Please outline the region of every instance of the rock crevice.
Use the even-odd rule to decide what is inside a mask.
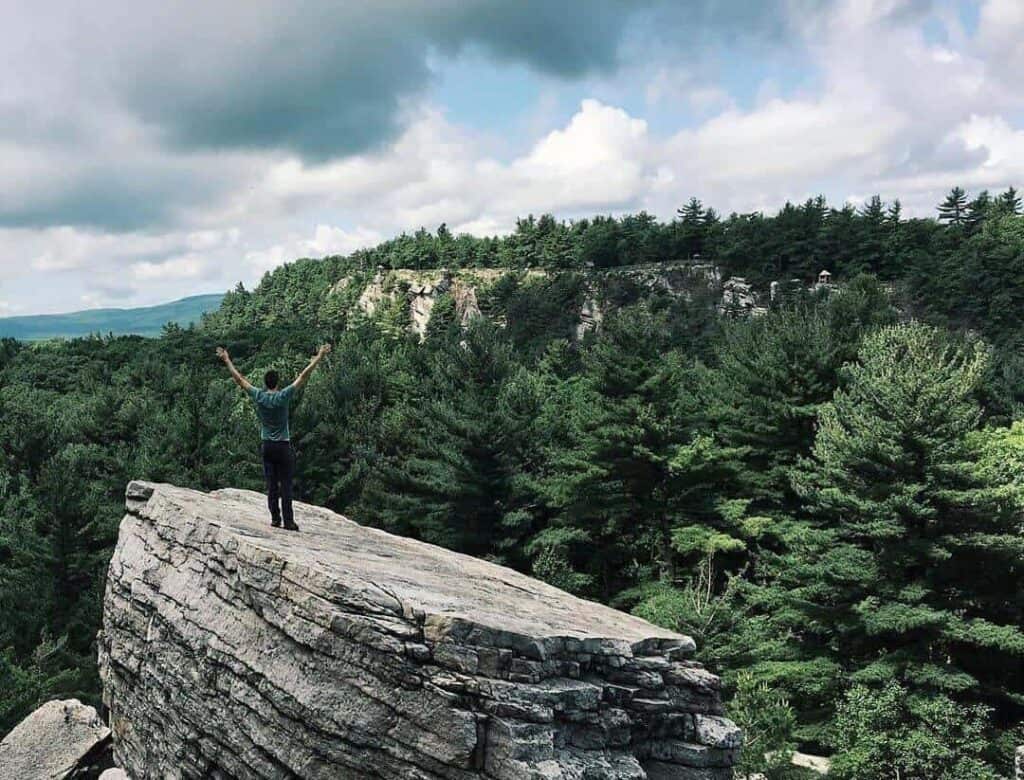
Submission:
[[[347,778],[544,778],[678,778],[700,780],[729,777],[739,749],[739,730],[722,715],[718,679],[692,660],[693,640],[563,592],[503,567],[359,525],[321,508],[297,504],[298,535],[269,528],[261,495],[232,489],[208,493],[133,481],[108,577],[99,662],[118,764],[137,780],[160,777]]]

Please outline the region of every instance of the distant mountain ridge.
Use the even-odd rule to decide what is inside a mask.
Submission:
[[[218,293],[192,296],[171,302],[153,306],[133,308],[107,308],[57,314],[31,315],[0,318],[0,337],[9,337],[27,341],[55,338],[75,338],[97,333],[101,334],[159,336],[165,324],[172,323],[184,326],[200,320],[203,314],[218,309],[224,296]]]

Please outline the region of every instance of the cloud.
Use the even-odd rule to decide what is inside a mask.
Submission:
[[[0,124],[0,166],[0,227],[48,227],[58,225],[90,226],[120,231],[184,223],[191,209],[214,202],[249,181],[256,161],[251,155],[196,152],[170,154],[159,146],[142,129],[125,126],[125,116],[116,113],[103,117],[106,133],[77,138],[67,146],[55,145],[44,138],[4,139],[9,130]],[[0,123],[4,113],[0,106]]]
[[[674,103],[687,105],[698,114],[703,115],[719,110],[734,107],[734,100],[725,89],[704,83],[687,69],[666,67],[658,70],[645,87],[645,100],[650,105]]]
[[[996,189],[1022,182],[1024,95],[1015,84],[1024,30],[1017,0],[984,0],[975,30],[966,28],[951,0],[785,0],[781,3],[564,0],[338,3],[253,1],[242,14],[234,4],[192,1],[145,8],[119,1],[74,7],[42,0],[10,9],[0,36],[0,296],[12,306],[68,308],[67,301],[147,303],[256,281],[265,270],[298,257],[343,253],[422,226],[490,234],[514,230],[516,217],[551,211],[562,218],[646,209],[666,219],[692,194],[726,212],[776,208],[784,201],[824,193],[835,203],[867,192],[902,198],[908,214],[928,214],[951,184]],[[503,134],[500,115],[479,123],[466,101],[444,105],[446,70],[488,61],[530,74],[508,102],[518,106]]]
[[[526,67],[561,84],[587,78],[613,78],[626,60],[642,64],[656,42],[681,71],[696,63],[706,46],[737,37],[779,43],[799,32],[794,20],[828,5],[819,0],[786,0],[784,12],[749,0],[694,0],[683,5],[669,0],[460,0],[377,0],[373,3],[330,0],[253,0],[243,8],[223,0],[191,0],[153,5],[117,0],[83,5],[43,0],[6,7],[0,38],[0,162],[0,227],[71,225],[119,231],[180,229],[204,220],[204,212],[221,212],[270,168],[284,173],[289,165],[318,166],[355,156],[387,153],[422,113],[424,93],[464,51]],[[708,110],[719,105],[723,94],[712,89],[694,89],[689,99]]]
[[[872,105],[842,100],[838,95],[816,100],[791,100],[773,99],[752,111],[728,110],[711,119],[695,130],[682,132],[672,141],[682,159],[692,161],[691,168],[700,173],[701,182],[745,182],[772,179],[784,176],[803,178],[815,176],[845,164],[862,163],[877,152],[909,119],[898,113],[877,113]]]
[[[400,134],[404,107],[431,82],[430,53],[436,51],[452,58],[467,50],[478,50],[498,61],[525,65],[537,72],[565,79],[615,71],[630,40],[655,36],[675,52],[677,61],[691,59],[698,45],[744,36],[780,42],[793,33],[795,13],[809,14],[827,5],[823,0],[787,0],[792,13],[752,0],[692,0],[685,5],[667,0],[489,0],[377,0],[373,3],[329,0],[254,0],[242,14],[234,3],[189,0],[152,7],[121,1],[92,6],[68,17],[78,37],[92,43],[76,51],[108,73],[116,101],[145,122],[158,126],[169,139],[185,147],[285,149],[318,161],[380,147]]]
[[[206,259],[197,254],[190,253],[185,255],[174,257],[158,262],[143,261],[131,264],[130,269],[136,279],[143,282],[188,279],[193,279],[212,276]]]
[[[1000,81],[1011,99],[1024,100],[1019,87],[1020,74],[1024,69],[1024,5],[1018,0],[986,0],[980,5],[976,48],[991,66],[991,75]]]
[[[379,232],[363,228],[357,228],[350,231],[327,225],[321,224],[316,227],[315,235],[306,245],[311,256],[346,255],[362,248],[367,248],[378,244],[384,240],[384,236]]]
[[[501,232],[514,227],[516,216],[547,211],[569,214],[637,206],[658,172],[646,157],[653,145],[645,122],[616,107],[587,98],[562,128],[550,130],[522,155],[505,162],[488,155],[483,145],[435,112],[423,112],[387,152],[357,156],[342,162],[308,166],[295,159],[275,167],[257,187],[247,192],[227,213],[274,213],[311,208],[343,210],[366,229],[358,237],[360,244],[374,238],[427,225],[432,229],[443,222],[460,229],[490,227]],[[302,254],[319,247],[294,240],[267,252],[254,252],[252,261],[265,265],[287,248]]]
[[[6,242],[29,250],[31,268],[38,271],[55,272],[94,268],[103,264],[117,265],[141,260],[158,265],[179,254],[217,249],[237,242],[239,234],[237,228],[161,234],[99,232],[65,226],[41,231],[8,231]],[[40,249],[36,254],[32,252],[33,245]]]
[[[43,94],[49,99],[84,95],[156,128],[164,139],[185,148],[287,149],[317,161],[377,147],[398,135],[403,101],[421,92],[432,78],[427,56],[435,49],[453,57],[468,47],[557,76],[572,77],[615,66],[623,33],[636,10],[650,3],[625,0],[523,0],[514,4],[495,0],[377,0],[371,3],[325,0],[254,0],[241,9],[236,3],[196,0],[152,5],[116,0],[95,4],[68,4],[43,0],[6,11],[7,65],[29,80],[24,92]],[[61,134],[47,110],[21,116],[22,131],[48,126]]]
[[[271,270],[285,262],[305,257],[313,257],[317,258],[332,255],[347,255],[359,249],[368,248],[380,243],[385,239],[384,235],[374,230],[362,227],[348,230],[335,226],[320,224],[316,226],[313,237],[308,239],[293,239],[285,243],[276,244],[267,248],[248,252],[245,256],[246,262],[255,270],[260,273]]]

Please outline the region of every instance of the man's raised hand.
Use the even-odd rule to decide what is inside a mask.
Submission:
[[[332,345],[328,343],[321,345],[318,351],[318,355],[322,357],[330,353],[332,349]]]
[[[228,351],[224,347],[218,346],[216,349],[216,354],[219,359],[226,363],[230,358]]]

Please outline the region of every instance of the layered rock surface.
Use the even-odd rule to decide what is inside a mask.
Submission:
[[[601,605],[579,599],[503,567],[363,526],[320,508],[296,504],[300,534],[269,528],[263,496],[238,489],[205,493],[133,481],[109,573],[99,658],[118,764],[133,778],[485,778],[504,779],[679,778],[686,780],[731,778],[740,732],[722,715],[718,679],[690,659],[693,641]]]
[[[21,780],[59,780],[97,777],[104,767],[109,765],[110,731],[99,717],[95,709],[75,699],[48,701],[25,718],[0,743],[0,777]]]

